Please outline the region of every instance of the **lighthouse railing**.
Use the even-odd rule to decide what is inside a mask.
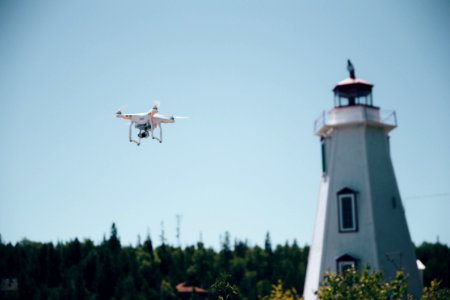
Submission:
[[[397,127],[397,119],[396,112],[393,110],[380,110],[380,119],[381,123],[382,123],[396,127]]]
[[[397,127],[397,118],[395,110],[381,110],[375,107],[367,107],[359,106],[357,110],[353,109],[351,113],[341,108],[337,110],[332,110],[329,112],[324,111],[315,119],[314,124],[314,134],[318,135],[322,135],[326,130],[328,126],[333,126],[333,125],[358,122],[369,122],[373,124],[378,124],[384,126],[386,126],[391,129]]]
[[[317,117],[314,123],[314,133],[316,132],[327,123],[327,114],[325,110],[321,112],[323,113]]]

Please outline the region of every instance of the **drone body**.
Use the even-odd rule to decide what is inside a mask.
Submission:
[[[183,117],[175,117],[171,115],[167,115],[158,113],[159,103],[160,102],[156,101],[152,108],[148,113],[128,114],[123,114],[122,110],[118,110],[114,115],[115,117],[130,121],[129,134],[129,141],[135,143],[139,146],[142,138],[146,138],[150,136],[158,141],[162,144],[162,130],[161,123],[175,123],[175,118],[185,118]],[[132,128],[133,126],[139,130],[138,136],[138,140],[134,140],[132,137]],[[154,137],[154,130],[159,127],[159,137]]]

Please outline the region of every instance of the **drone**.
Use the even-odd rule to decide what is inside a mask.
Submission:
[[[171,115],[160,114],[158,111],[160,105],[160,101],[155,101],[154,105],[150,111],[146,113],[130,114],[123,114],[122,109],[119,109],[113,116],[126,120],[131,121],[129,129],[129,142],[133,142],[139,146],[142,138],[147,138],[150,136],[154,139],[162,143],[162,123],[175,123],[175,119],[188,118],[186,117],[178,117]],[[138,140],[132,139],[132,128],[133,126],[139,130],[138,136]],[[154,130],[159,127],[159,137],[154,137]]]

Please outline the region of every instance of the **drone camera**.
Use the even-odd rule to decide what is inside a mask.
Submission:
[[[147,138],[149,135],[149,133],[147,132],[142,132],[138,134],[138,137],[143,138]]]

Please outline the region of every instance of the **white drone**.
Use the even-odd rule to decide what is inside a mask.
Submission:
[[[154,138],[162,144],[162,123],[174,123],[176,118],[188,118],[186,117],[178,117],[171,115],[167,115],[158,113],[160,102],[156,100],[152,108],[148,113],[128,114],[123,114],[120,108],[113,116],[117,117],[122,119],[131,121],[129,129],[129,141],[135,143],[139,146],[142,138],[147,138],[150,134],[153,140]],[[139,129],[138,137],[137,141],[132,138],[132,128],[135,124],[135,128]],[[154,136],[154,130],[158,127],[160,128],[159,133],[159,138]]]

